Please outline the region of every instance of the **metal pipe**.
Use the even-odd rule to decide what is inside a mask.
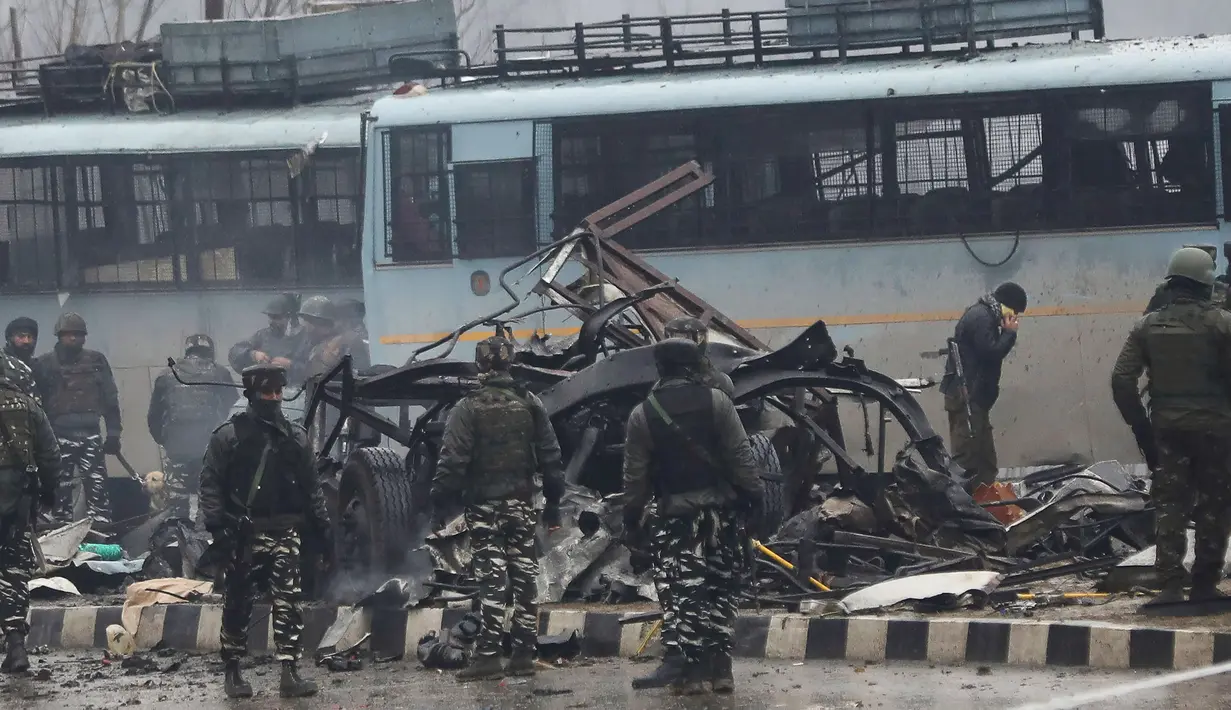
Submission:
[[[780,565],[789,571],[795,571],[795,565],[775,553],[759,541],[754,539],[752,542],[755,549],[767,557]],[[818,580],[813,577],[809,577],[807,581],[820,590],[826,592],[832,591],[831,589]]]

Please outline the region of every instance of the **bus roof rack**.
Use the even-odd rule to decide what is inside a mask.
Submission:
[[[997,40],[1065,35],[1075,40],[1086,30],[1096,39],[1104,38],[1103,0],[786,0],[787,8],[757,12],[730,12],[654,17],[622,16],[619,20],[551,27],[511,28],[500,25],[495,28],[495,63],[479,66],[437,65],[437,71],[426,77],[423,58],[397,54],[390,59],[390,74],[397,79],[449,78],[504,78],[550,74],[600,75],[644,69],[720,68],[780,61],[815,62],[861,54],[885,54],[892,50],[911,51],[918,46],[926,54],[946,46],[978,53],[980,42],[991,48]]]

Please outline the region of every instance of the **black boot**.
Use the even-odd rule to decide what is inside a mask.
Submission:
[[[1218,585],[1219,581],[1218,577],[1210,577],[1206,575],[1198,574],[1194,574],[1193,577],[1191,591],[1189,597],[1190,601],[1215,601],[1228,598],[1218,590]]]
[[[280,696],[284,698],[296,698],[314,696],[318,691],[318,687],[314,682],[302,679],[299,675],[296,663],[292,661],[283,661],[280,685]]]
[[[704,661],[694,663],[686,660],[681,673],[674,682],[670,684],[671,692],[675,695],[691,696],[703,694],[707,692],[705,683],[708,679],[709,671],[708,664]]]
[[[0,671],[11,673],[25,673],[29,668],[29,662],[25,645],[25,635],[15,632],[11,632],[6,636],[7,653],[4,660],[0,665]]]
[[[515,648],[504,672],[508,675],[518,677],[534,676],[536,672],[533,650],[527,649]]]
[[[247,698],[251,698],[253,694],[252,686],[244,680],[241,674],[240,667],[240,663],[238,659],[234,659],[226,661],[225,670],[225,677],[224,684],[227,697],[234,699]]]
[[[710,658],[710,677],[713,693],[733,693],[734,685],[732,665],[732,658],[729,652],[717,652]]]
[[[490,680],[496,680],[504,677],[504,672],[499,655],[494,654],[488,655],[480,654],[473,657],[469,666],[458,673],[456,677],[459,682]]]
[[[633,689],[648,689],[668,687],[674,683],[681,675],[685,666],[684,658],[678,647],[673,645],[667,647],[658,667],[651,674],[633,679],[632,684]]]

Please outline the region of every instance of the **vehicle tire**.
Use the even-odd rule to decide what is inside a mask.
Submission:
[[[763,534],[768,537],[775,533],[785,520],[786,493],[780,459],[770,437],[763,433],[750,435],[749,440],[753,454],[754,463],[761,479],[763,496],[762,515]]]
[[[412,487],[402,457],[393,450],[385,448],[361,448],[351,454],[342,472],[338,495],[340,535],[336,537],[338,548],[337,560],[341,570],[366,571],[383,574],[393,574],[399,571],[406,552],[418,545],[411,539],[419,526],[414,511]]]

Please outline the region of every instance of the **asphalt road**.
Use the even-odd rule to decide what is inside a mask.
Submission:
[[[842,710],[858,708],[973,710],[1002,709],[1153,677],[1159,673],[1109,673],[1096,671],[956,668],[932,667],[925,664],[864,665],[843,663],[772,661],[740,661],[736,667],[738,690],[730,697],[674,698],[665,691],[630,691],[629,680],[649,666],[611,659],[546,671],[529,680],[459,684],[449,674],[423,670],[411,663],[384,664],[358,672],[336,673],[310,668],[305,674],[323,683],[321,694],[309,700],[283,701],[276,696],[278,665],[258,660],[247,674],[259,694],[251,701],[230,702],[222,694],[220,664],[212,657],[173,655],[150,657],[156,666],[147,670],[103,663],[100,652],[59,652],[36,657],[33,672],[26,677],[0,677],[0,707],[36,710],[98,710],[129,707],[215,709],[228,708],[328,710],[407,708],[442,710],[576,710],[580,709],[751,710]],[[1206,679],[1087,706],[1096,710],[1112,710],[1131,703],[1135,710],[1187,707],[1224,708],[1231,678]],[[178,669],[163,671],[178,661]]]

